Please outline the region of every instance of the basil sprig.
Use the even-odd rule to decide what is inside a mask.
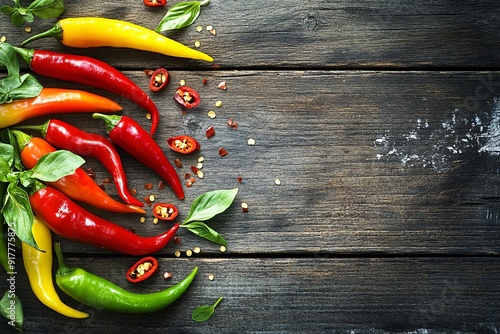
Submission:
[[[19,63],[16,51],[9,43],[0,43],[0,63],[6,67],[8,74],[8,76],[0,81],[0,104],[13,102],[11,101],[15,100],[29,98],[38,96],[43,88],[36,78],[30,74],[21,75]]]
[[[209,191],[197,197],[191,205],[189,214],[184,221],[181,226],[186,228],[191,232],[200,237],[221,245],[227,246],[226,240],[216,231],[211,228],[203,222],[208,220],[221,213],[231,206],[238,192],[238,188],[234,188],[235,189]]]
[[[44,19],[55,18],[62,14],[65,11],[64,0],[34,0],[28,7],[24,7],[20,4],[20,0],[14,0],[14,5],[12,6],[5,5],[0,7],[0,11],[11,18],[11,23],[16,26],[20,26],[26,22],[34,22],[35,16]]]
[[[166,14],[159,23],[155,30],[155,31],[160,32],[170,30],[180,29],[188,26],[195,22],[199,15],[201,10],[201,6],[207,5],[211,1],[207,0],[201,1],[187,1],[178,3],[169,9]]]
[[[213,314],[218,304],[222,301],[223,297],[219,297],[217,301],[212,305],[204,305],[197,308],[192,312],[192,320],[199,322],[202,322],[208,320]]]

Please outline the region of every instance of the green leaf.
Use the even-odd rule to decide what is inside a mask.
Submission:
[[[35,166],[30,170],[34,173],[30,177],[46,182],[54,182],[62,177],[73,174],[77,168],[84,164],[85,160],[81,157],[66,150],[59,150],[44,155],[39,159]]]
[[[15,168],[16,169],[20,171],[24,170],[24,167],[21,162],[19,150],[17,141],[15,137],[10,130],[11,129],[5,128],[7,129],[1,129],[0,132],[0,141],[3,143],[10,144],[14,150],[14,162],[13,164]]]
[[[9,174],[11,170],[11,166],[8,161],[2,158],[0,158],[0,181],[3,182],[8,182],[8,178],[7,177]]]
[[[5,5],[1,7],[0,6],[0,11],[6,15],[11,16],[15,11],[16,13],[17,9],[13,7],[7,6],[9,5]]]
[[[34,239],[32,232],[33,214],[29,200],[29,197],[26,191],[13,182],[7,188],[5,203],[2,211],[5,221],[14,232],[20,240],[37,249],[39,249]]]
[[[219,297],[219,299],[212,305],[204,305],[197,308],[192,312],[192,320],[199,322],[202,322],[207,320],[212,316],[215,311],[215,309],[220,302],[223,298],[224,297]]]
[[[227,246],[228,245],[225,239],[216,231],[211,228],[203,222],[193,222],[186,225],[180,225],[186,228],[191,232],[200,237],[208,240],[217,244]]]
[[[45,19],[52,18],[56,18],[64,12],[65,8],[63,0],[36,0],[31,3],[28,7],[35,16]]]
[[[14,161],[14,152],[15,154],[14,148],[12,145],[4,143],[0,143],[0,159],[4,160],[8,163],[9,167],[13,165]]]
[[[0,301],[0,314],[8,320],[8,324],[14,327],[19,332],[23,333],[23,329],[22,329],[24,318],[23,310],[21,302],[19,298],[15,294],[12,290],[7,290]]]
[[[21,12],[16,11],[16,12],[12,14],[11,19],[11,23],[16,26],[20,26],[24,24],[25,20],[25,16],[20,13]]]
[[[233,189],[209,191],[197,197],[190,206],[190,212],[182,224],[187,224],[194,221],[205,221],[225,211],[232,203],[238,191],[238,187]]]
[[[6,66],[9,76],[15,75],[19,75],[20,68],[18,59],[17,54],[15,50],[10,44],[6,43],[0,43],[0,64],[2,64]]]
[[[170,8],[166,14],[162,19],[154,31],[160,32],[170,30],[180,29],[188,26],[195,22],[199,15],[200,14],[201,6],[210,3],[206,0],[204,1],[190,1],[182,2],[178,3]]]
[[[20,76],[20,80],[21,84],[17,87],[11,90],[9,94],[12,100],[24,99],[29,98],[35,97],[39,95],[43,87],[42,86],[35,77],[30,74],[25,74]]]

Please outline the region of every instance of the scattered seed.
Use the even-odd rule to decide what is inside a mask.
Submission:
[[[201,45],[200,41],[195,41],[195,47],[199,48]]]
[[[181,252],[178,250],[174,252],[174,254],[176,257],[180,257],[181,256]]]
[[[203,29],[204,28],[200,25],[199,24],[196,28],[197,33],[198,32],[201,32]]]
[[[183,80],[180,80],[180,86],[185,86],[186,84],[185,80],[181,79]]]
[[[227,88],[226,81],[223,81],[218,84],[218,88],[222,90],[227,90]]]
[[[219,100],[219,102],[218,100],[215,104],[216,107],[221,107],[223,104],[223,102]]]
[[[202,163],[204,161],[204,157],[199,157],[198,160],[199,163]]]
[[[155,201],[155,195],[150,195],[149,198],[150,201],[153,202]]]
[[[244,202],[241,204],[241,205],[243,213],[247,213],[248,211],[248,204]]]
[[[201,251],[200,247],[197,246],[193,248],[193,252],[197,254],[201,252]]]
[[[168,279],[172,277],[173,277],[172,273],[168,272],[165,272],[163,275],[164,279]]]
[[[213,26],[212,25],[208,25],[206,28],[207,31],[209,31],[213,29]]]
[[[6,41],[7,40],[6,36],[1,36],[0,39],[1,44],[2,43]]]
[[[140,220],[141,223],[143,223],[147,220],[146,219],[145,217],[141,217]]]
[[[281,185],[281,183],[280,179],[275,179],[275,184],[277,185]]]
[[[202,169],[203,167],[203,163],[199,162],[198,163],[196,167],[199,169]]]
[[[214,274],[209,274],[208,277],[209,280],[212,281],[213,281],[215,277]]]
[[[158,224],[158,220],[159,222],[158,218],[155,217],[153,220],[153,224]]]
[[[25,29],[25,32],[29,33],[33,30],[32,29],[30,26],[26,26],[28,27],[25,27],[24,31]]]
[[[217,34],[217,33],[215,29],[211,29],[210,32],[212,35],[216,36]]]
[[[192,252],[193,254],[192,250],[188,249],[187,251],[186,249],[186,254],[188,257],[192,256]]]
[[[204,172],[200,170],[197,172],[197,175],[199,179],[203,179],[204,177]]]
[[[226,247],[223,245],[222,245],[219,247],[220,251],[221,252],[226,252]]]
[[[145,119],[151,120],[151,116],[152,117],[150,113],[146,113],[145,117],[147,118]]]
[[[208,115],[209,118],[214,119],[216,117],[216,113],[214,111],[210,110],[207,115]]]

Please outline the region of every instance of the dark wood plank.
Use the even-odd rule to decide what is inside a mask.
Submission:
[[[288,0],[270,4],[266,0],[230,2],[214,1],[205,7],[195,25],[181,31],[169,32],[167,36],[191,46],[197,39],[202,43],[200,49],[214,56],[216,63],[224,68],[269,67],[327,67],[331,68],[360,67],[498,67],[498,32],[500,25],[498,14],[499,2],[442,1],[434,2],[420,1],[404,2],[397,0],[378,2],[364,0],[346,1],[323,1],[319,0],[300,2]],[[165,9],[148,9],[139,1],[129,3],[125,6],[119,2],[107,0],[83,6],[81,2],[68,2],[66,13],[61,17],[100,16],[123,19],[154,29],[165,13]],[[172,68],[209,68],[210,64],[174,59],[146,53],[121,50],[79,50],[62,48],[68,52],[83,53],[98,57],[122,68],[136,68],[144,66],[168,66]],[[0,30],[16,46],[27,37],[50,27],[55,22],[50,20],[37,20],[32,26],[32,33],[25,33],[22,28],[14,29],[5,18],[0,24]],[[61,49],[54,40],[35,42],[28,46],[38,48]],[[219,33],[214,37],[205,30],[201,34],[194,31],[197,24],[204,26],[213,25]]]
[[[137,189],[139,199],[155,192],[160,200],[176,203],[181,211],[179,221],[185,217],[194,198],[203,192],[216,189],[239,187],[240,191],[233,207],[209,223],[228,239],[230,251],[237,254],[268,253],[326,253],[499,254],[498,156],[496,152],[482,152],[491,144],[498,144],[496,134],[499,105],[491,93],[482,84],[487,81],[496,91],[500,77],[496,72],[297,72],[226,71],[193,73],[172,71],[172,82],[165,92],[152,96],[161,108],[161,125],[155,138],[167,150],[165,142],[169,136],[185,133],[198,139],[203,147],[199,155],[183,157],[184,167],[178,171],[181,176],[203,155],[205,177],[186,190],[186,201],[177,201],[169,189],[150,191],[143,189],[146,183],[158,184],[159,178],[124,154],[124,161],[132,188]],[[181,78],[200,91],[203,101],[200,107],[183,114],[170,97]],[[140,234],[155,234],[165,229],[165,225],[153,225],[150,218],[144,225],[138,223],[139,217],[101,214],[107,218],[134,229]],[[65,118],[90,131],[104,133],[102,123],[84,114]],[[143,111],[123,99],[117,99],[124,107],[124,113],[135,117],[148,127]],[[179,231],[188,244],[199,243],[218,254],[216,247],[192,237],[187,231]],[[97,183],[109,176],[94,160],[88,163],[98,173]],[[148,78],[141,72],[126,72],[137,82],[145,87]],[[216,130],[216,136],[207,140],[204,130],[212,124]],[[229,129],[226,123],[230,117],[240,124],[237,130]],[[218,157],[218,147],[225,147],[230,154],[223,158]],[[220,91],[216,84],[225,79],[229,90]],[[241,202],[249,203],[249,213],[242,213]],[[210,119],[206,112],[216,110],[217,118]],[[256,139],[256,146],[247,145],[248,138]],[[221,108],[213,107],[216,100],[224,101]],[[210,78],[206,87],[201,83],[204,76]],[[105,187],[113,195],[113,185]],[[275,178],[281,180],[281,186],[275,185]],[[244,179],[240,185],[238,175]],[[176,156],[166,152],[171,159]]]
[[[105,277],[126,288],[138,292],[156,291],[176,282],[195,266],[199,266],[199,275],[182,299],[163,310],[149,315],[125,315],[84,307],[92,316],[84,321],[69,320],[48,309],[35,300],[29,288],[18,289],[25,307],[25,328],[27,333],[56,333],[65,332],[92,333],[109,330],[126,333],[142,332],[160,333],[174,329],[176,333],[241,333],[270,332],[301,333],[349,332],[364,333],[408,332],[426,328],[426,333],[494,333],[500,327],[498,278],[500,265],[498,259],[472,258],[347,258],[231,259],[160,259],[161,270],[171,271],[175,276],[168,283],[159,275],[141,285],[131,285],[125,279],[124,274],[132,259],[115,258],[112,264],[109,259],[97,258],[67,258],[68,264],[79,266]],[[198,306],[213,303],[220,296],[225,297],[211,319],[205,323],[196,323],[190,319],[191,312]],[[28,283],[20,272],[16,277],[16,287],[26,287]],[[13,332],[5,322],[0,321],[0,329],[4,334]],[[61,295],[62,299],[74,307],[79,307],[77,303]],[[216,275],[213,281],[208,280],[209,273]],[[2,279],[0,286],[4,290],[7,284]]]

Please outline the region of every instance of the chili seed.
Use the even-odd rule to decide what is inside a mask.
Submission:
[[[247,145],[254,146],[256,142],[254,139],[250,138],[251,139],[248,139],[247,143],[249,144]]]
[[[7,37],[5,36],[1,36],[0,39],[1,44],[2,43],[6,41],[7,39]]]
[[[195,47],[199,48],[201,45],[200,41],[195,41]]]
[[[147,220],[146,219],[145,217],[141,217],[140,220],[141,223],[143,223]]]
[[[169,272],[165,272],[163,275],[164,279],[168,279],[174,276]]]
[[[220,251],[221,252],[226,252],[226,247],[223,245],[222,245],[219,247]]]
[[[149,190],[153,188],[153,184],[151,183],[146,183],[144,186],[145,189]]]
[[[223,102],[219,100],[219,102],[218,100],[215,104],[216,107],[221,107],[223,104]]]
[[[28,26],[26,27],[25,28],[25,32],[29,33],[30,32],[32,31],[32,28]]]
[[[209,280],[212,281],[213,281],[215,277],[214,274],[209,274],[208,277]]]
[[[204,172],[200,170],[197,172],[197,175],[199,179],[203,179],[204,177]]]
[[[227,88],[226,81],[223,81],[218,84],[218,88],[223,90],[227,90]]]
[[[192,250],[188,249],[187,251],[186,249],[186,254],[188,257],[192,256]]]
[[[147,120],[150,120],[152,116],[151,115],[150,113],[146,113],[145,117],[146,117]]]
[[[275,179],[275,184],[277,185],[281,185],[281,183],[280,179]]]
[[[209,118],[214,119],[216,117],[216,113],[215,112],[211,110],[212,111],[209,111],[207,115],[208,115]]]
[[[202,163],[204,161],[204,157],[199,157],[198,160],[199,163]]]
[[[200,162],[199,162],[196,167],[199,169],[202,169],[203,168],[203,164]]]
[[[244,202],[241,204],[241,205],[243,212],[244,213],[248,212],[248,204]]]
[[[204,28],[200,25],[196,27],[196,31],[199,32],[201,32],[203,29]]]
[[[181,256],[181,252],[178,250],[174,252],[174,254],[176,257],[180,257]]]
[[[153,220],[153,224],[156,224],[154,225],[158,224],[158,220],[159,222],[158,218],[155,217]]]
[[[213,29],[213,26],[212,25],[208,25],[206,28],[207,31],[209,31]]]
[[[193,248],[193,252],[197,254],[201,252],[201,251],[200,247],[197,246]]]
[[[185,86],[186,84],[185,80],[180,80],[180,86]]]

